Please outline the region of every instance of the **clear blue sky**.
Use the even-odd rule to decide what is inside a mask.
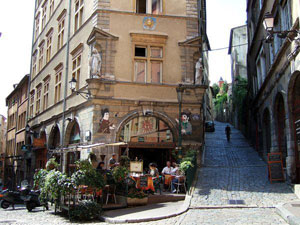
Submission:
[[[30,65],[31,47],[33,20],[34,0],[18,0],[16,1],[2,0],[0,10],[0,31],[2,35],[0,39],[0,73],[1,77],[0,88],[0,114],[6,116],[7,110],[5,103],[5,98],[13,89],[13,84],[18,83],[23,76],[30,72]],[[212,49],[228,46],[230,30],[233,27],[245,24],[246,18],[246,0],[207,0],[208,28],[208,35]],[[210,74],[211,84],[219,80],[220,76],[230,81],[230,60],[226,50],[210,52]]]

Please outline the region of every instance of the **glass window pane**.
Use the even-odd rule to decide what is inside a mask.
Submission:
[[[162,63],[160,62],[152,61],[151,64],[151,79],[152,83],[160,83],[161,81],[161,73]]]
[[[151,57],[154,58],[162,58],[162,48],[155,47],[151,47]]]
[[[135,74],[136,82],[141,82],[145,83],[146,67],[146,61],[135,61]]]
[[[135,47],[135,56],[140,57],[146,57],[147,55],[146,47]]]

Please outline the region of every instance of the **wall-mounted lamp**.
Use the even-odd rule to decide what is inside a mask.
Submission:
[[[80,94],[83,98],[88,99],[91,97],[90,91],[85,92],[79,91],[76,90],[77,85],[77,81],[73,76],[71,80],[69,83],[70,88],[73,94],[74,91],[77,95]]]
[[[275,31],[274,30],[274,18],[271,13],[270,14],[269,12],[265,14],[263,22],[264,27],[267,33],[266,40],[267,43],[270,43],[274,38],[274,34],[277,34],[277,37],[282,38],[286,38],[290,33],[294,34],[289,37],[290,42],[291,41],[298,39],[300,38],[299,37],[300,31],[295,29],[291,30]],[[298,38],[297,37],[298,35]]]

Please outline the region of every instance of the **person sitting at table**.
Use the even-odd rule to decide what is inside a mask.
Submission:
[[[173,169],[173,167],[171,167],[171,163],[172,162],[168,161],[167,160],[166,167],[163,168],[162,172],[164,183],[163,181],[164,185],[164,192],[167,188],[168,187],[169,187],[171,180],[171,172]]]
[[[106,173],[106,169],[104,169],[104,167],[105,163],[103,162],[99,162],[98,167],[97,165],[96,171],[103,175]]]
[[[174,167],[171,171],[171,175],[176,175],[178,170],[179,170],[179,168],[178,164],[174,163],[173,164]]]
[[[112,156],[109,161],[109,167],[111,170],[118,165],[117,161],[116,160],[116,154],[114,153],[113,152]]]
[[[155,163],[150,163],[149,166],[150,169],[149,174],[153,177],[159,177],[159,173],[157,167]]]
[[[180,178],[182,177],[182,176],[178,167],[177,168],[177,169],[174,174],[175,177],[172,179],[171,184],[171,189],[172,193],[175,193],[176,192],[175,183],[178,183]]]

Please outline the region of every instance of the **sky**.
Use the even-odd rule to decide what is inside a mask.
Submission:
[[[228,47],[229,45],[230,32],[231,28],[247,24],[246,23],[246,0],[207,0],[207,31],[211,49],[215,49],[219,48]],[[230,57],[228,54],[228,49],[217,51],[211,51],[209,54],[209,71],[210,85],[219,81],[220,77],[221,77],[229,83],[231,82],[231,68]]]
[[[32,46],[32,35],[34,11],[34,0],[17,0],[13,1],[9,0],[0,0],[0,31],[2,34],[0,38],[0,110],[0,114],[7,116],[7,109],[5,99],[13,90],[13,85],[19,82],[24,76],[30,72],[31,44]]]
[[[7,109],[5,99],[13,90],[13,85],[19,82],[24,76],[30,72],[30,65],[33,23],[34,0],[18,0],[14,1],[4,0],[0,0],[0,30],[1,34],[0,41],[0,74],[1,78],[0,83],[0,114],[7,116]],[[237,26],[244,25],[246,21],[246,0],[207,0],[207,28],[210,44],[212,49],[227,47],[229,44],[230,29]],[[227,49],[220,51],[213,51],[209,53],[210,61],[209,65],[211,85],[219,80],[221,76],[230,83],[230,59]]]

